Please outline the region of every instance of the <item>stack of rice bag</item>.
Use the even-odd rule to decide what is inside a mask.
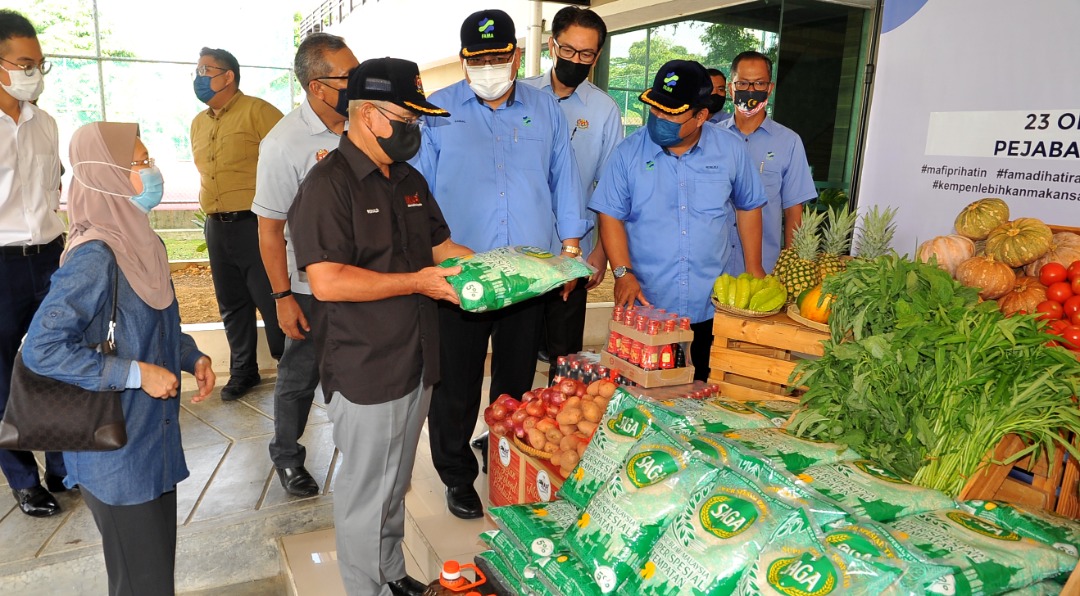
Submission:
[[[555,502],[492,508],[498,528],[481,536],[491,549],[480,555],[502,585],[525,595],[587,596],[617,594],[652,596],[895,594],[1054,594],[1075,566],[1080,545],[1080,524],[1000,503],[975,501],[957,503],[937,491],[916,487],[843,446],[802,440],[777,427],[788,406],[781,402],[743,404],[716,399],[649,400],[618,389],[592,441]]]

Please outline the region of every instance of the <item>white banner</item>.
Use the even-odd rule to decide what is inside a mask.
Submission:
[[[1009,204],[1012,217],[1036,217],[1053,225],[1080,226],[1080,107],[1080,80],[1074,58],[1080,55],[1080,37],[1074,29],[1080,18],[1080,2],[1054,0],[885,0],[864,163],[857,197],[860,213],[876,205],[898,208],[896,250],[913,255],[918,243],[934,236],[952,233],[955,215],[970,202],[985,197],[999,197]]]

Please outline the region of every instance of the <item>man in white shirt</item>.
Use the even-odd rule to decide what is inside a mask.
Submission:
[[[4,9],[0,11],[0,314],[0,417],[6,407],[9,394],[11,373],[21,341],[35,312],[48,291],[51,275],[57,269],[64,242],[64,225],[55,212],[59,209],[60,169],[58,128],[53,118],[31,103],[39,97],[44,86],[44,76],[52,66],[45,60],[33,26],[25,17],[15,11]],[[35,459],[30,452],[0,449],[0,466],[22,511],[30,516],[41,517],[57,514],[60,508],[54,497],[42,486]],[[62,481],[66,473],[61,453],[50,452],[46,454],[46,483],[51,491],[65,491]]]
[[[256,190],[251,210],[258,216],[260,253],[275,297],[278,324],[286,336],[283,353],[279,361],[274,397],[274,436],[268,449],[283,488],[292,496],[309,497],[318,494],[318,484],[304,466],[306,449],[298,442],[304,431],[319,379],[314,343],[310,338],[309,320],[313,300],[306,273],[297,270],[294,249],[285,221],[301,182],[314,165],[338,146],[345,127],[348,102],[346,92],[349,72],[360,64],[341,37],[323,33],[315,33],[305,38],[298,48],[293,69],[307,95],[301,105],[282,118],[261,142],[256,177]]]

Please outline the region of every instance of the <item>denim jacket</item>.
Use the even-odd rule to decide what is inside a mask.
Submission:
[[[136,294],[117,265],[112,251],[101,241],[92,241],[75,248],[52,277],[50,291],[35,315],[23,345],[24,365],[39,374],[95,391],[117,391],[125,415],[128,443],[118,450],[101,452],[64,452],[67,473],[66,486],[80,485],[100,500],[111,505],[132,505],[148,502],[171,490],[189,474],[182,449],[179,424],[180,398],[154,399],[139,388],[125,389],[132,360],[157,364],[180,376],[181,370],[193,373],[196,360],[202,356],[191,337],[181,332],[177,301],[162,311],[151,308]],[[114,275],[118,275],[118,309],[115,335],[116,353],[104,356],[88,346],[100,343],[106,338],[112,305]]]

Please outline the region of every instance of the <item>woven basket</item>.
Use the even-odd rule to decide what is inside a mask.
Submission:
[[[813,329],[828,333],[830,331],[829,325],[812,321],[804,317],[799,313],[799,309],[797,305],[793,304],[788,306],[787,314],[793,321]]]
[[[522,441],[515,435],[513,437],[514,444],[524,453],[538,459],[550,460],[553,454],[530,447]]]
[[[767,312],[762,312],[739,308],[717,302],[714,296],[710,298],[710,299],[717,311],[748,317],[766,317],[774,315],[780,312],[783,307],[782,306]]]

